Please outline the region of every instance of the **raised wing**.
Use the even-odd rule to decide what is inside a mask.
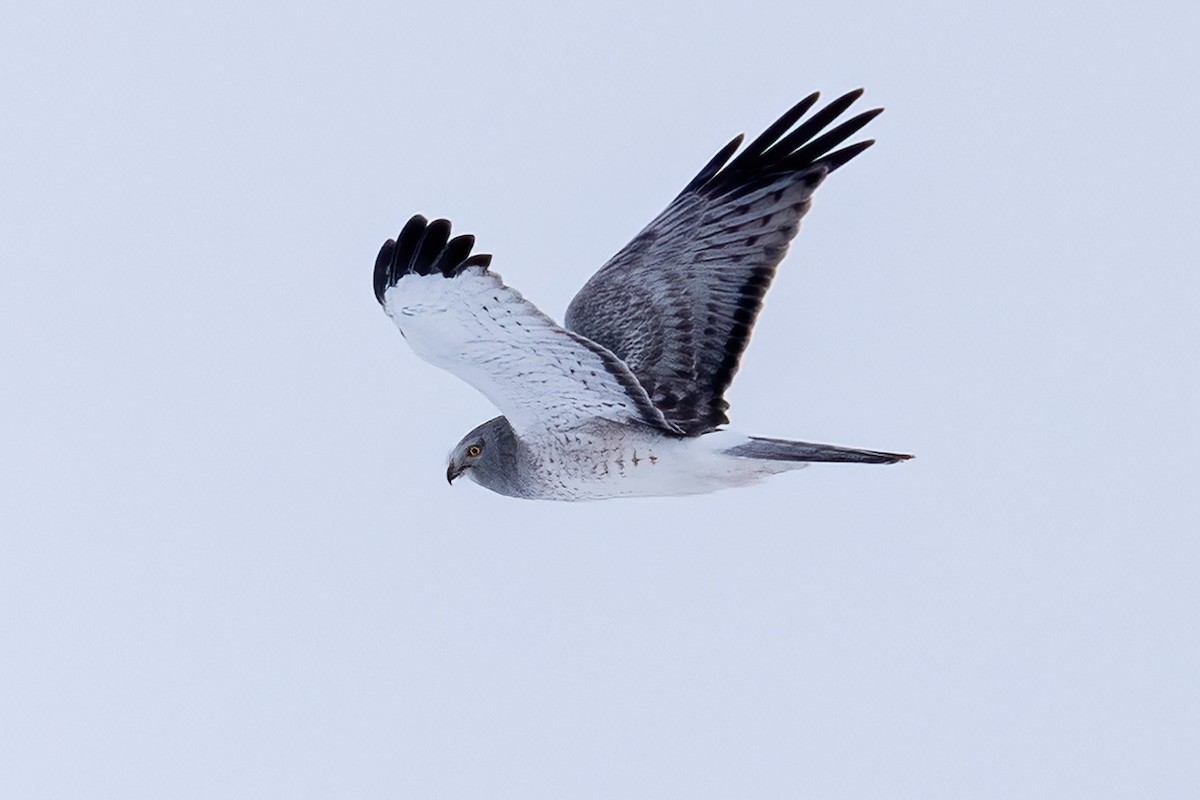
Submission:
[[[737,136],[700,171],[668,208],[590,279],[570,304],[565,326],[608,348],[627,364],[663,415],[689,435],[699,435],[727,422],[724,393],[730,384],[773,275],[810,204],[812,193],[825,177],[873,144],[871,139],[834,150],[883,110],[869,110],[825,131],[863,92],[859,90],[843,95],[792,129],[818,100],[817,92],[799,102],[730,162],[743,137]]]
[[[561,328],[488,269],[491,255],[469,255],[475,240],[469,234],[450,239],[451,224],[442,218],[431,223],[418,214],[406,224],[396,239],[385,242],[375,265],[374,286],[376,297],[419,357],[466,380],[498,406],[519,435],[572,428],[593,418],[649,424],[672,433],[679,433],[655,408],[633,374],[611,352],[580,335]]]

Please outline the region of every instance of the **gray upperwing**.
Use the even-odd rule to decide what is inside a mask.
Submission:
[[[798,103],[730,162],[743,137],[739,136],[722,149],[655,220],[608,262],[585,285],[566,310],[565,326],[611,350],[627,364],[664,417],[689,435],[698,435],[727,422],[724,394],[732,380],[770,282],[809,207],[814,189],[831,173],[874,143],[869,140],[834,150],[883,110],[869,110],[825,131],[863,92],[858,89],[830,103],[788,132],[817,101],[817,93]]]

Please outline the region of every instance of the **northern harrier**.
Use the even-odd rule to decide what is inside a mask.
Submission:
[[[563,500],[693,494],[742,485],[814,462],[896,463],[909,455],[742,435],[719,427],[727,423],[724,395],[736,371],[766,291],[821,181],[873,144],[871,139],[836,149],[883,110],[869,110],[825,131],[862,94],[861,89],[844,95],[801,121],[818,100],[816,92],[800,102],[735,157],[741,135],[722,148],[663,212],[595,274],[572,301],[560,327],[489,270],[491,255],[472,255],[473,235],[450,236],[450,222],[415,216],[380,251],[373,276],[376,297],[418,356],[472,383],[504,413],[472,430],[452,450],[446,475],[451,482],[464,473],[490,490],[514,497]]]

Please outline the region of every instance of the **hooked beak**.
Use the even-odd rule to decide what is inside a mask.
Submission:
[[[465,467],[458,465],[451,461],[447,468],[446,476],[448,483],[452,485],[455,479],[459,477],[465,469]]]

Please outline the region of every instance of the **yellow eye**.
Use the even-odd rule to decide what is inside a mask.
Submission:
[[[468,457],[475,458],[481,455],[482,451],[482,447],[480,445],[472,444],[467,448],[466,453]]]

